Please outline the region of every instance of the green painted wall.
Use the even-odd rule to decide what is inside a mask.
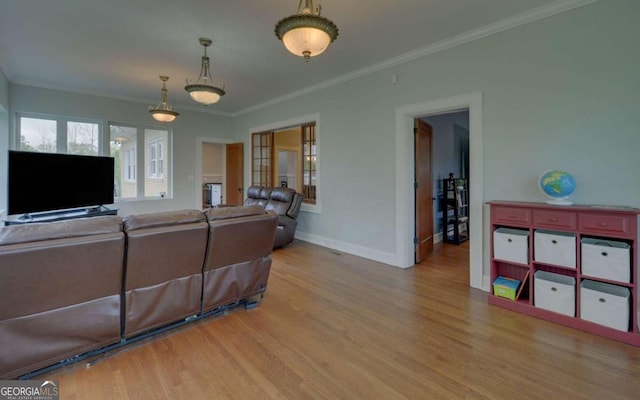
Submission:
[[[578,186],[573,200],[578,203],[618,204],[640,207],[640,180],[638,176],[640,141],[637,116],[640,109],[640,54],[637,50],[637,39],[640,35],[640,2],[635,0],[602,0],[593,4],[491,36],[240,116],[235,121],[236,135],[247,143],[250,128],[314,113],[320,113],[321,214],[302,213],[298,230],[332,240],[387,253],[395,253],[395,141],[395,107],[480,91],[483,95],[483,116],[484,202],[492,199],[544,201],[536,186],[537,176],[547,168],[562,168],[574,173]],[[389,78],[398,75],[398,84],[392,85]]]

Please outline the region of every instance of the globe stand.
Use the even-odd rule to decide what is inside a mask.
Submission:
[[[564,199],[549,199],[551,200],[546,200],[547,205],[548,204],[555,205],[572,205],[573,203],[574,202]]]

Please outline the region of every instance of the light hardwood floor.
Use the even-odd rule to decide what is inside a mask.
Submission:
[[[264,300],[257,309],[246,311],[239,307],[225,316],[195,323],[120,350],[85,368],[85,363],[76,364],[40,377],[59,380],[62,399],[470,399],[640,399],[640,349],[488,305],[485,292],[469,288],[468,273],[468,246],[437,245],[434,253],[421,265],[403,270],[295,240],[292,245],[274,252],[272,270]]]

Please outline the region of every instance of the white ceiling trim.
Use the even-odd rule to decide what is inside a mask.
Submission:
[[[381,62],[337,77],[326,81],[270,100],[244,109],[231,114],[232,118],[251,112],[274,105],[281,102],[293,99],[334,86],[380,71],[442,51],[531,23],[599,1],[600,0],[560,0],[547,6],[543,6],[485,26],[400,55]]]

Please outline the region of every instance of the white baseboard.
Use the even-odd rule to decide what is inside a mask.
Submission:
[[[393,266],[397,266],[396,261],[396,254],[385,252],[361,246],[343,242],[312,234],[297,231],[294,238],[342,252],[347,253],[361,257]]]

